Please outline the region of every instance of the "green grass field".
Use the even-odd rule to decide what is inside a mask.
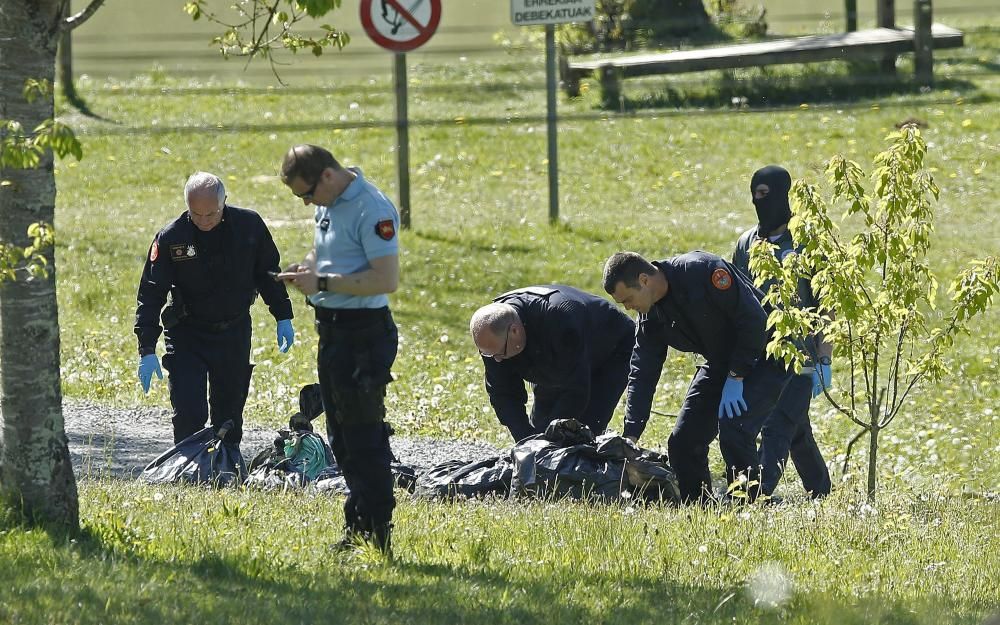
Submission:
[[[1000,309],[994,308],[958,341],[947,380],[922,388],[881,440],[881,496],[872,508],[860,496],[862,451],[845,474],[840,465],[854,426],[817,401],[812,414],[817,440],[836,468],[837,493],[825,502],[746,511],[605,507],[549,502],[440,504],[403,500],[397,512],[397,560],[389,565],[369,553],[343,558],[328,551],[343,522],[337,498],[150,487],[92,478],[80,482],[85,535],[71,542],[14,526],[0,532],[0,622],[18,623],[301,622],[398,623],[587,622],[786,623],[978,623],[1000,609],[1000,505],[980,494],[1000,488]],[[729,256],[738,234],[755,221],[747,186],[753,169],[776,161],[798,177],[820,182],[822,161],[839,152],[868,167],[896,123],[914,117],[926,122],[930,166],[941,188],[932,264],[943,284],[970,259],[998,252],[1000,35],[995,27],[969,30],[966,47],[938,55],[939,88],[925,94],[901,84],[826,90],[855,71],[840,64],[626,83],[629,114],[600,111],[593,88],[577,101],[559,100],[560,223],[549,227],[542,57],[535,51],[512,56],[508,63],[411,67],[411,165],[413,229],[402,233],[401,287],[392,300],[402,342],[389,397],[390,420],[400,434],[507,442],[483,391],[481,364],[466,330],[471,311],[511,287],[557,280],[599,293],[602,263],[614,250],[631,249],[657,259],[697,248]],[[304,84],[286,92],[197,83],[155,73],[126,83],[85,80],[78,86],[91,108],[115,124],[65,113],[84,141],[85,160],[58,162],[57,260],[65,394],[115,405],[168,406],[165,383],[143,397],[135,376],[137,357],[132,329],[137,281],[148,246],[158,229],[183,210],[182,187],[188,174],[202,168],[225,178],[231,203],[255,209],[267,219],[286,263],[297,260],[312,246],[312,209],[295,200],[275,177],[282,155],[295,142],[322,144],[396,197],[394,138],[391,95],[387,76],[351,87]],[[273,322],[262,305],[255,306],[254,377],[246,418],[275,427],[293,413],[297,389],[314,378],[315,338],[308,309],[295,299],[297,343],[287,356],[276,352]],[[696,360],[671,352],[653,409],[676,413]],[[673,420],[654,415],[642,443],[662,445]],[[761,111],[752,100],[774,85],[778,107]],[[750,109],[733,110],[728,103],[736,91],[751,97]],[[798,493],[794,475],[783,488]],[[717,449],[712,470],[722,471]]]
[[[837,623],[979,623],[996,605],[997,549],[995,503],[888,495],[876,508],[841,490],[821,505],[735,510],[666,509],[539,502],[404,503],[396,512],[396,559],[389,564],[370,550],[342,556],[327,548],[337,520],[330,497],[228,492],[86,480],[81,494],[87,533],[70,543],[23,530],[0,533],[1,621],[12,623],[511,623]]]

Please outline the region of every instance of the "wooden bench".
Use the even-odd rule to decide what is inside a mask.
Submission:
[[[876,28],[830,35],[816,35],[699,49],[573,61],[561,60],[560,67],[564,88],[571,97],[579,96],[580,80],[596,74],[601,86],[603,103],[613,103],[619,100],[622,79],[642,76],[785,64],[866,58],[876,58],[916,51],[919,46],[913,29]],[[962,31],[940,24],[933,24],[930,29],[932,49],[957,48],[964,44]]]

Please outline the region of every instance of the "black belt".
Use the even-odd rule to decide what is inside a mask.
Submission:
[[[245,313],[228,320],[218,321],[209,321],[197,319],[190,316],[184,317],[182,320],[183,323],[197,329],[212,332],[222,332],[243,321],[248,317],[248,313]]]
[[[339,309],[327,308],[316,306],[315,311],[317,321],[324,323],[334,323],[381,319],[387,316],[389,312],[389,307],[373,308],[343,308]]]

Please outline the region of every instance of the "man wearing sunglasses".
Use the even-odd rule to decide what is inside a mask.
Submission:
[[[318,373],[329,441],[351,491],[344,504],[345,532],[339,547],[349,549],[359,541],[367,541],[388,555],[390,551],[391,519],[395,503],[390,463],[393,458],[389,442],[390,429],[384,421],[386,385],[393,380],[390,371],[397,352],[398,332],[389,309],[388,294],[397,290],[399,278],[399,214],[390,200],[364,177],[360,169],[343,167],[327,149],[308,144],[293,146],[284,156],[280,179],[305,205],[315,205],[314,246],[302,263],[293,264],[277,277],[304,292],[315,311],[319,338]]]
[[[515,441],[543,432],[553,419],[573,418],[588,426],[596,435],[605,432],[626,385],[635,329],[633,321],[605,299],[568,286],[555,284],[528,287],[505,293],[474,313],[470,322],[470,332],[484,362],[487,393],[498,419],[510,432]],[[526,410],[527,394],[524,382],[532,383],[534,399],[530,418]]]
[[[279,269],[280,256],[267,227],[258,213],[226,204],[225,186],[213,173],[197,172],[188,179],[184,192],[187,210],[160,231],[149,248],[138,291],[135,331],[138,338],[140,359],[138,373],[143,390],[148,393],[153,374],[163,379],[155,347],[161,331],[161,309],[165,348],[163,364],[168,371],[175,444],[203,428],[209,419],[216,429],[230,419],[236,425],[226,434],[226,443],[239,444],[242,434],[242,417],[250,381],[251,319],[249,311],[259,292],[277,323],[278,350],[285,353],[294,341],[291,304],[284,285],[268,276]]]

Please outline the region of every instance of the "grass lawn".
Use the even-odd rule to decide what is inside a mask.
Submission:
[[[569,622],[808,623],[978,623],[1000,608],[1000,548],[997,499],[977,496],[1000,487],[1000,308],[994,308],[957,342],[947,380],[921,389],[881,439],[882,496],[872,508],[858,494],[862,452],[845,473],[840,470],[853,427],[818,401],[813,408],[814,431],[841,487],[825,503],[740,511],[586,506],[553,502],[445,504],[403,501],[397,513],[397,561],[387,565],[372,554],[341,557],[327,551],[342,522],[338,499],[159,487],[89,478],[80,482],[85,535],[71,542],[10,525],[0,535],[0,621],[16,623],[302,622],[415,623]],[[970,259],[1000,252],[998,151],[1000,143],[1000,32],[995,26],[969,29],[966,48],[938,54],[939,89],[928,93],[862,82],[845,92],[820,88],[852,75],[853,68],[838,65],[642,81],[626,84],[629,113],[601,111],[593,88],[576,101],[560,100],[559,152],[561,219],[548,227],[543,62],[537,50],[513,56],[508,63],[423,65],[410,68],[412,229],[401,234],[402,289],[391,298],[402,341],[389,398],[390,419],[399,433],[507,442],[483,390],[481,362],[466,332],[469,315],[499,292],[518,286],[557,280],[599,293],[602,263],[612,252],[627,248],[657,259],[697,248],[729,256],[738,234],[755,221],[747,187],[753,169],[780,162],[796,177],[819,181],[822,161],[840,151],[868,167],[896,123],[912,117],[925,121],[930,165],[941,190],[931,264],[943,284]],[[57,163],[58,280],[65,394],[117,405],[169,405],[164,382],[144,397],[135,378],[134,296],[144,256],[155,232],[184,209],[181,189],[188,174],[202,168],[225,178],[231,203],[255,209],[267,219],[285,261],[296,261],[312,246],[312,210],[294,199],[275,177],[280,159],[291,143],[323,144],[396,198],[394,136],[388,75],[351,87],[307,83],[287,92],[204,84],[154,73],[127,83],[86,80],[78,86],[91,108],[115,124],[66,114],[83,139],[85,160]],[[316,341],[307,307],[295,299],[297,343],[288,355],[278,354],[267,309],[255,305],[254,374],[247,419],[277,426],[292,412],[298,387],[313,380]],[[671,352],[653,409],[676,413],[696,360]],[[673,420],[653,415],[642,443],[663,445]],[[753,100],[768,80],[782,95],[765,111]],[[752,99],[748,110],[729,107],[734,88]],[[721,458],[713,451],[713,471],[721,473]],[[791,475],[784,489],[799,492]]]
[[[0,598],[0,621],[12,623],[311,623],[831,623],[979,623],[997,604],[996,503],[889,494],[875,508],[843,490],[819,505],[723,510],[644,508],[542,502],[516,503],[499,501],[444,504],[407,500],[396,510],[396,559],[390,564],[371,551],[342,555],[328,549],[342,519],[330,497],[250,492],[213,492],[189,487],[151,487],[133,483],[86,480],[81,490],[87,533],[71,542],[20,529],[0,534]]]

